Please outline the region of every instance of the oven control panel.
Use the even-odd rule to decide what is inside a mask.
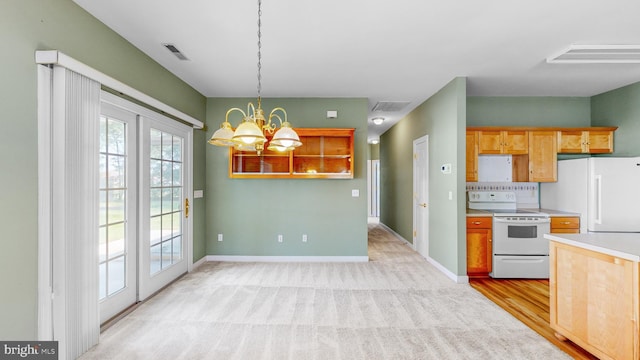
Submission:
[[[493,202],[516,203],[516,196],[515,192],[501,192],[479,191],[468,191],[469,202]]]

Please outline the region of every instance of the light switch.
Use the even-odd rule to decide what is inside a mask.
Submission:
[[[203,190],[194,190],[193,194],[193,198],[202,198],[203,196]]]
[[[352,189],[352,197],[359,197],[359,190],[357,189]]]

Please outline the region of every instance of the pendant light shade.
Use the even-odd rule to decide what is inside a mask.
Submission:
[[[232,140],[235,143],[239,143],[249,145],[256,144],[260,144],[265,143],[266,139],[262,131],[255,122],[244,120],[238,127],[233,135]]]
[[[300,146],[301,144],[299,137],[295,131],[291,127],[290,123],[284,122],[279,130],[275,134],[272,139],[270,143],[276,146],[287,148],[296,147]]]
[[[231,125],[228,121],[224,121],[218,130],[214,132],[214,133],[208,142],[209,144],[219,146],[234,146],[232,139],[234,132],[232,128],[231,129]]]

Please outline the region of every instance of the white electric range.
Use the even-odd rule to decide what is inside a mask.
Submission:
[[[493,260],[491,276],[495,278],[549,278],[549,249],[548,240],[542,236],[550,231],[550,220],[548,214],[542,213],[533,210],[517,209],[516,193],[508,191],[468,191],[468,209],[482,210],[492,212],[493,216],[492,246]]]

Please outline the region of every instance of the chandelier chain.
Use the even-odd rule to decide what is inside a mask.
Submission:
[[[258,51],[257,76],[258,83],[257,84],[257,90],[258,102],[261,103],[261,66],[262,68],[261,59],[261,22],[261,17],[262,13],[261,6],[262,1],[258,0],[258,33],[257,31],[258,39]]]

